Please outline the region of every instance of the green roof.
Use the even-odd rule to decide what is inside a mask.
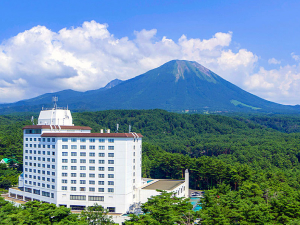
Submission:
[[[12,160],[13,160],[14,163],[18,163],[18,161],[14,159],[7,158],[3,158],[3,160],[5,163],[9,163],[11,159]]]

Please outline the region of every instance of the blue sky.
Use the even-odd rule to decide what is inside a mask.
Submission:
[[[239,0],[223,1],[94,1],[67,1],[11,1],[1,0],[0,5],[0,52],[5,60],[0,63],[0,102],[10,102],[31,97],[47,92],[51,92],[69,88],[82,91],[99,88],[109,81],[116,78],[127,79],[160,65],[174,57],[197,61],[233,83],[252,93],[269,100],[285,104],[298,104],[300,100],[298,93],[300,82],[299,55],[300,19],[299,15],[300,1],[268,1],[243,1]],[[110,44],[116,41],[117,45],[125,38],[120,51],[116,48],[108,49]],[[76,44],[81,46],[83,39],[92,41],[85,45],[86,49],[75,49]],[[163,37],[176,43],[173,47],[165,47]],[[59,32],[64,29],[72,33],[72,40]],[[77,27],[88,32],[88,36],[79,34]],[[90,77],[93,84],[81,82]],[[113,62],[110,66],[105,60],[105,56]],[[207,43],[203,40],[210,40],[208,48],[202,46]],[[132,58],[125,58],[125,54],[132,54]],[[82,63],[80,69],[72,65]],[[101,29],[106,34],[100,38]],[[185,34],[184,45],[180,40]],[[30,69],[38,68],[31,75]],[[38,59],[42,60],[35,64],[30,64]],[[92,48],[86,47],[91,44],[96,45]],[[75,57],[71,63],[69,56]],[[84,26],[85,21],[91,25]],[[217,33],[222,34],[215,39]],[[27,62],[31,56],[33,61]],[[51,46],[55,42],[60,44]],[[47,80],[57,81],[51,83]],[[95,29],[100,32],[95,34]],[[117,71],[122,69],[123,73]],[[106,42],[101,41],[106,38]]]

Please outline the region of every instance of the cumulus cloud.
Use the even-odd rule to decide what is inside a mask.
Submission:
[[[262,68],[257,73],[253,72],[258,62],[258,56],[244,48],[234,51],[229,47],[232,41],[232,32],[223,33],[221,32],[215,33],[210,39],[190,38],[186,35],[182,35],[177,41],[165,37],[158,39],[156,29],[148,30],[134,31],[135,38],[122,37],[118,38],[109,32],[107,24],[101,24],[94,21],[84,22],[80,27],[64,28],[56,33],[44,26],[37,26],[16,35],[0,44],[0,102],[10,102],[33,97],[48,92],[53,92],[65,89],[84,91],[102,87],[110,81],[117,78],[124,80],[131,78],[163,64],[174,59],[182,59],[196,61],[237,85],[263,97],[267,96],[271,100],[275,101],[280,98],[276,95],[278,87],[287,97],[291,97],[298,86],[299,68],[291,66],[283,67],[281,69],[268,71]],[[275,64],[280,62],[273,58],[268,61]],[[294,59],[299,61],[299,56],[292,53]]]
[[[281,64],[281,61],[274,58],[272,58],[268,60],[268,63],[271,64],[276,64],[274,65],[278,64]]]
[[[296,61],[300,61],[300,56],[295,54],[293,51],[291,54],[292,58]]]
[[[101,24],[93,21],[83,23],[80,27],[64,28],[57,32],[53,32],[44,26],[37,26],[18,34],[4,42],[0,46],[0,102],[9,102],[32,97],[45,93],[68,89],[83,91],[100,88],[113,79],[128,79],[159,66],[172,59],[181,59],[194,60],[215,71],[223,71],[225,78],[230,78],[228,71],[244,72],[252,67],[257,58],[254,54],[242,48],[237,54],[226,48],[231,44],[232,32],[224,33],[218,32],[209,39],[188,38],[184,34],[176,41],[164,37],[158,41],[156,35],[157,29],[134,31],[135,38],[131,40],[127,37],[117,38],[109,32],[107,24]]]
[[[271,70],[267,70],[261,67],[258,72],[252,75],[247,78],[244,84],[246,89],[258,95],[263,98],[273,101],[275,100],[282,103],[287,104],[299,104],[300,76],[300,65],[295,65],[291,66],[287,64],[286,66]]]

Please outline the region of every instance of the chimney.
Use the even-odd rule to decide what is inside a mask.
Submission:
[[[110,129],[107,129],[107,133],[110,133]]]
[[[101,128],[100,133],[103,133],[103,129],[102,130]]]
[[[189,172],[187,168],[185,171],[185,197],[188,198],[189,198]]]

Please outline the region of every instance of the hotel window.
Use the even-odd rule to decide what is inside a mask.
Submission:
[[[114,164],[114,160],[108,160],[108,164]]]
[[[75,166],[71,166],[71,170],[77,170],[77,167]]]
[[[99,146],[99,150],[105,150],[105,146]]]
[[[95,181],[94,180],[90,180],[89,183],[91,185],[95,185]]]
[[[76,187],[71,187],[71,191],[76,191]]]
[[[105,157],[105,153],[99,153],[99,157]]]
[[[50,149],[50,145],[47,145],[47,148]]]
[[[104,181],[98,181],[98,185],[104,185]]]
[[[98,192],[104,192],[104,188],[98,188]]]
[[[32,138],[30,138],[30,141],[32,141]]]
[[[111,212],[115,212],[115,207],[107,207],[108,211]]]
[[[80,191],[85,191],[87,189],[84,187],[80,187]]]
[[[108,153],[108,157],[114,157],[114,153]]]
[[[71,180],[71,184],[76,184],[76,180]]]
[[[71,149],[77,149],[77,145],[71,145]]]
[[[86,196],[84,195],[70,195],[70,200],[86,200]]]
[[[68,149],[68,145],[62,145],[62,149]]]
[[[114,181],[108,181],[108,185],[114,185]]]
[[[43,140],[44,143],[46,140],[46,138],[41,139]]]
[[[86,146],[84,145],[80,145],[80,149],[86,149]]]
[[[86,139],[84,138],[80,138],[80,142],[86,142]]]
[[[113,193],[114,192],[114,188],[108,188],[108,192],[112,192]]]
[[[55,172],[52,172],[52,176],[55,176]]]
[[[78,175],[75,173],[71,173],[71,177],[76,177]]]
[[[77,163],[77,159],[71,159],[71,163]]]
[[[91,164],[95,164],[95,160],[90,159],[89,162]]]
[[[80,170],[86,170],[86,166],[80,166]]]
[[[109,144],[110,143],[114,143],[114,139],[108,139]]]
[[[91,192],[95,192],[95,188],[94,187],[90,187],[89,190]]]
[[[86,163],[86,159],[80,159],[80,163]]]
[[[25,147],[28,147],[28,144],[25,144]]]
[[[47,142],[50,142],[51,139],[49,138],[47,138]]]
[[[62,138],[62,142],[68,142],[68,138]]]
[[[108,146],[108,150],[114,150],[114,146]]]
[[[108,178],[114,178],[114,174],[108,174]]]
[[[52,138],[52,142],[55,142],[55,138]]]
[[[71,152],[71,156],[77,156],[77,152]]]
[[[38,144],[38,148],[41,148],[41,144]]]
[[[80,156],[86,156],[86,152],[80,152]]]
[[[90,170],[95,170],[95,167],[94,166],[90,166],[89,169]]]
[[[62,163],[68,163],[68,159],[62,159]]]
[[[68,152],[62,152],[62,156],[68,156]]]
[[[86,181],[84,180],[80,180],[80,184],[86,184]]]
[[[41,138],[38,138],[39,143],[41,140]]]
[[[62,190],[67,190],[67,186],[62,186]]]
[[[69,168],[66,166],[62,166],[62,170],[67,170]]]
[[[99,179],[100,178],[104,178],[106,176],[103,174],[98,174]]]
[[[55,185],[52,185],[51,188],[54,189],[55,189]]]
[[[100,144],[101,143],[104,143],[105,141],[105,139],[99,139]]]
[[[62,183],[67,183],[67,181],[68,180],[64,179],[63,178]]]
[[[26,141],[28,141],[28,138],[25,138]]]
[[[67,173],[62,173],[62,177],[67,177]]]
[[[95,178],[95,174],[94,173],[90,173],[89,176],[91,178]]]
[[[91,150],[94,150],[95,148],[95,146],[89,146],[90,151]]]
[[[52,145],[52,149],[55,149],[55,145]]]
[[[99,164],[105,164],[105,160],[99,160]]]
[[[95,142],[95,139],[89,139],[89,142]]]
[[[114,167],[108,167],[108,171],[114,171]]]
[[[90,152],[89,155],[91,157],[95,157],[95,153],[94,152]]]
[[[104,167],[99,167],[98,170],[100,171],[104,171],[105,170]]]
[[[77,138],[71,138],[71,142],[77,142]]]
[[[86,173],[80,173],[80,177],[86,177]]]
[[[55,169],[55,165],[52,165],[52,169]]]

